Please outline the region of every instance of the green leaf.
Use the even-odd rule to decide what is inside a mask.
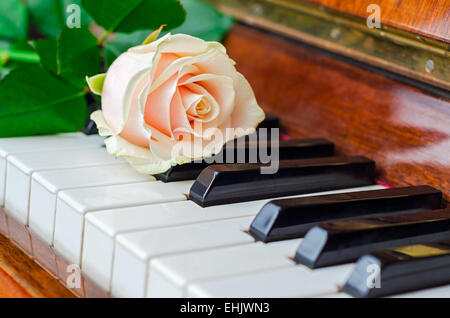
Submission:
[[[82,0],[83,7],[99,25],[109,32],[125,32],[127,33],[143,29],[155,29],[163,24],[167,24],[167,29],[171,29],[181,24],[185,18],[185,13],[178,0],[129,0],[125,1],[121,0]]]
[[[172,34],[181,33],[187,34],[201,38],[207,41],[221,41],[226,32],[233,26],[234,20],[229,16],[223,14],[217,10],[210,4],[200,0],[180,0],[180,1],[187,12],[186,20],[182,25],[170,31]]]
[[[0,40],[0,49],[7,49],[11,48],[12,44],[10,41]]]
[[[87,114],[87,107],[84,92],[65,83],[42,68],[41,66],[35,65],[27,67],[19,68],[10,72],[0,83],[0,100],[2,101],[0,109],[0,137],[10,137],[78,131],[82,128],[85,122]]]
[[[97,44],[97,39],[91,34],[89,30],[81,28],[82,29],[63,29],[58,39],[58,49],[57,53],[58,55],[59,73],[73,72],[75,74],[82,75],[83,77],[87,75],[89,76],[98,73],[100,66],[100,50]]]
[[[85,76],[90,76],[98,73],[101,65],[100,49],[97,44],[97,40],[88,30],[83,28],[79,29],[70,29],[64,28],[57,40],[53,39],[45,39],[34,42],[35,48],[41,59],[41,63],[45,68],[74,85],[78,87],[85,87]]]
[[[4,66],[0,66],[0,80],[1,80],[5,77],[11,72],[11,68]]]
[[[24,39],[27,37],[28,23],[28,18],[26,13],[26,9],[20,0],[0,0],[0,37],[6,38],[11,40],[20,39]]]
[[[106,73],[100,73],[102,74],[98,74],[91,77],[87,77],[86,75],[86,80],[88,84],[89,88],[93,93],[97,95],[101,95],[102,93],[104,82],[106,77]]]
[[[121,54],[131,47],[141,44],[152,31],[153,30],[139,30],[141,31],[136,31],[132,33],[127,34],[123,33],[117,33],[113,35],[114,40],[112,41],[105,42],[104,47],[104,56],[105,64],[107,67]]]
[[[66,11],[71,4],[80,5],[80,17],[81,27],[86,27],[90,25],[92,21],[89,15],[85,12],[81,6],[81,0],[27,0],[27,6],[32,20],[40,32],[45,35],[56,38],[64,27],[66,27],[67,18],[72,14]]]
[[[211,5],[203,1],[197,0],[182,0],[180,1],[187,12],[186,20],[181,26],[169,31],[172,33],[183,33],[198,37],[208,41],[221,41],[226,32],[233,26],[234,20],[230,17],[219,12]],[[106,66],[109,66],[118,56],[131,47],[141,44],[153,30],[149,29],[134,32],[129,34],[119,33],[114,34],[112,41],[109,41],[104,44],[104,57]],[[161,36],[167,33],[163,31]]]
[[[26,42],[22,40],[20,40],[14,43],[9,42],[0,40],[0,79],[4,78],[12,69],[29,65],[29,63],[39,63],[39,58],[32,47]]]
[[[41,64],[48,70],[56,74],[58,70],[57,67],[57,40],[50,38],[46,39],[43,39],[35,41],[33,43],[36,51],[40,57]]]

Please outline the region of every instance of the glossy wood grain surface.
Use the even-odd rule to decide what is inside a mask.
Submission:
[[[444,197],[448,202],[450,185],[450,102],[442,97],[436,97],[414,88],[361,68],[294,41],[243,25],[236,25],[227,38],[226,45],[229,54],[237,63],[238,70],[244,74],[252,85],[259,102],[266,111],[281,118],[281,125],[286,132],[296,137],[323,137],[335,142],[338,151],[347,155],[364,155],[376,161],[379,179],[396,186],[417,185],[424,184],[436,187],[444,192]]]
[[[0,267],[0,298],[29,298],[32,296],[21,286],[6,272],[2,269]],[[0,235],[0,241],[3,239]]]
[[[371,0],[344,1],[340,0],[308,0],[308,1],[325,6],[338,11],[361,17],[366,18],[372,13],[367,11],[369,4],[377,4],[380,8],[381,23],[428,37],[447,42],[450,42],[450,1],[446,0],[379,0],[375,1]]]

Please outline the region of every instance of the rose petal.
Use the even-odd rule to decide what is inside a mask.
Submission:
[[[117,134],[121,132],[128,118],[135,87],[144,74],[150,70],[152,66],[152,62],[153,53],[138,55],[126,52],[118,57],[109,68],[104,83],[102,95],[102,105],[103,115],[110,128]]]
[[[163,160],[173,160],[172,156],[172,152],[173,148],[177,143],[177,141],[168,137],[152,127],[147,127],[151,132],[153,138],[150,141],[150,149],[153,154]]]
[[[123,157],[139,172],[147,174],[155,174],[163,172],[171,167],[173,160],[164,160],[154,154],[146,147],[140,147],[130,142],[121,136],[115,135],[107,124],[103,117],[102,111],[96,111],[91,114],[91,118],[96,122],[99,132],[103,136],[113,134],[108,138],[105,141],[106,148],[109,153],[118,157]]]
[[[202,71],[202,73],[207,73],[227,76],[234,79],[236,74],[235,62],[228,57],[227,55],[222,52],[214,50],[209,55],[207,59],[202,59],[195,63]]]
[[[115,135],[110,137],[105,140],[105,144],[108,152],[118,157],[123,157],[138,171],[142,173],[149,174],[155,174],[163,172],[170,168],[172,165],[171,161],[163,160],[157,156],[156,156],[146,148],[139,147],[129,142],[125,139],[119,136]]]
[[[176,90],[177,84],[177,74],[175,74],[165,83],[159,87],[159,88],[148,95],[144,111],[144,119],[146,124],[158,130],[168,136],[172,138],[172,131],[170,123],[170,108],[171,102]]]
[[[173,74],[178,73],[180,78],[189,73],[196,74],[202,72],[195,64],[203,61],[209,59],[213,54],[218,54],[211,50],[196,56],[192,57],[188,56],[186,57],[182,57],[170,64],[156,79],[152,73],[152,83],[147,89],[147,94],[156,89],[170,78]],[[154,64],[158,63],[159,51],[155,53],[155,59]]]
[[[209,122],[217,118],[218,115],[220,111],[220,107],[218,103],[212,95],[202,86],[196,83],[192,83],[184,85],[187,87],[187,88],[197,94],[202,95],[205,100],[206,98],[211,107],[211,109],[209,113],[200,117],[197,113],[197,117],[191,116],[189,114],[189,118],[203,123]]]
[[[191,158],[191,161],[204,158],[209,157],[220,152],[223,146],[229,139],[226,139],[227,133],[226,129],[230,124],[230,119],[226,119],[224,123],[224,128],[211,127],[205,132],[209,137],[209,139],[203,139],[205,138],[193,135],[178,142],[177,146],[181,149],[181,153],[183,157]]]
[[[155,89],[169,78],[177,71],[181,76],[193,70],[189,69],[183,72],[183,66],[185,65],[194,64],[189,62],[192,58],[191,55],[198,55],[203,53],[210,48],[209,44],[203,40],[198,38],[183,34],[177,34],[167,38],[159,43],[157,46],[153,61],[153,65],[159,65],[159,59],[166,54],[173,53],[179,58],[173,64],[171,68],[166,68],[165,72],[157,76],[154,69],[152,72],[152,87],[146,92],[147,96],[151,91]]]
[[[158,46],[158,51],[162,53],[175,53],[179,56],[187,56],[198,55],[204,52],[208,49],[208,43],[205,41],[199,38],[184,34],[175,34],[166,40],[162,42]]]
[[[154,60],[153,69],[151,75],[152,73],[152,80],[153,82],[155,78],[159,78],[163,72],[167,69],[168,66],[178,59],[178,57],[174,54],[168,53],[164,53],[156,60],[158,61]]]
[[[233,81],[230,77],[211,74],[201,74],[190,78],[184,82],[179,82],[179,85],[186,85],[194,83],[201,87],[208,92],[209,95],[213,97],[217,104],[221,106],[215,109],[216,113],[211,118],[210,123],[204,128],[207,128],[215,125],[216,127],[222,124],[222,122],[232,114],[234,107],[235,93],[233,85]]]
[[[231,127],[238,127],[246,130],[250,133],[252,133],[257,125],[265,119],[265,113],[259,106],[257,102],[253,91],[250,85],[246,79],[243,75],[237,72],[236,75],[236,79],[234,83],[235,92],[236,92],[234,111],[230,118],[231,118]]]
[[[182,102],[178,88],[172,100],[170,117],[171,115],[171,123],[172,133],[177,140],[179,136],[188,133],[193,133],[192,128],[186,115],[186,112]]]
[[[216,51],[209,59],[200,61],[198,65],[204,72],[227,76],[233,80],[233,84],[236,95],[234,109],[231,115],[232,121],[231,126],[236,128],[237,127],[249,132],[254,130],[253,128],[257,126],[265,117],[264,111],[258,105],[252,89],[250,85],[243,75],[236,71],[233,61],[226,55]]]
[[[178,89],[180,96],[182,100],[182,103],[186,111],[193,108],[194,114],[192,115],[197,115],[195,111],[195,105],[202,99],[204,95],[195,93],[191,90],[184,86],[179,86]]]
[[[144,120],[139,110],[138,98],[139,94],[149,81],[147,74],[144,74],[139,81],[134,91],[127,120],[120,134],[124,138],[132,143],[142,147],[149,148],[149,143],[150,135],[148,131],[144,128]]]
[[[159,159],[157,162],[146,159],[139,158],[130,156],[125,158],[129,163],[132,166],[139,172],[145,174],[149,175],[153,175],[162,173],[166,171],[174,165],[177,164],[171,160],[163,160]]]
[[[155,91],[160,88],[161,85],[165,83],[166,85],[170,78],[176,76],[177,80],[185,76],[187,72],[197,71],[197,69],[195,66],[187,64],[179,69],[172,68],[174,64],[178,63],[179,59],[171,64],[164,70],[160,76],[158,76],[153,82],[153,75],[151,75],[152,81],[150,85],[150,83],[143,89],[138,98],[140,111],[144,115],[149,96]],[[165,76],[170,73],[171,77]],[[169,97],[165,99],[168,101]],[[170,69],[168,73],[167,69]],[[172,74],[172,69],[174,71]],[[156,73],[156,69],[154,72]],[[161,80],[164,79],[164,81]],[[165,113],[168,114],[168,112]]]
[[[167,34],[157,40],[145,45],[138,45],[134,47],[129,48],[127,52],[131,52],[139,54],[145,54],[155,52],[160,44],[165,41],[170,37],[173,36],[169,33],[167,33]]]
[[[103,112],[101,110],[97,110],[91,114],[90,118],[95,122],[100,136],[109,136],[115,134],[112,130],[108,125],[105,120],[103,116]]]

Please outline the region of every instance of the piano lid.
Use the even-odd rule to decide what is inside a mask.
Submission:
[[[331,0],[206,0],[217,6],[220,10],[233,16],[243,22],[270,30],[302,41],[335,53],[347,56],[362,62],[378,67],[445,89],[450,89],[450,70],[448,66],[450,61],[450,2],[445,0],[404,1],[396,0],[380,0],[375,6],[371,0],[342,1]]]
[[[375,1],[371,0],[343,1],[339,0],[307,0],[310,2],[316,3],[335,10],[362,18],[366,19],[370,14],[368,9],[371,4],[376,4],[380,7],[380,11],[381,24],[410,32],[425,37],[448,43],[450,42],[450,2],[447,0],[414,0],[410,1],[390,0],[379,0]]]

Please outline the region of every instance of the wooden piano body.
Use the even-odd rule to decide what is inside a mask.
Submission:
[[[333,36],[329,39],[313,37],[306,32],[295,32],[283,25],[268,21],[261,17],[261,1],[231,1],[248,4],[249,12],[239,11],[235,7],[226,5],[226,1],[212,1],[225,11],[234,15],[243,22],[237,23],[224,41],[229,54],[237,63],[238,70],[246,76],[254,89],[259,102],[266,112],[279,117],[283,131],[294,137],[324,137],[336,143],[338,152],[347,155],[364,155],[377,161],[377,178],[388,185],[397,186],[427,184],[443,191],[446,204],[450,198],[450,110],[448,73],[450,69],[448,46],[450,42],[449,3],[444,0],[423,1],[377,1],[382,11],[382,23],[384,31],[424,37],[424,43],[437,46],[445,52],[446,71],[441,69],[441,77],[419,70],[412,71],[391,63],[382,64],[379,58],[366,54],[353,54],[355,50],[346,51],[344,46],[333,42]],[[0,297],[35,297],[108,296],[86,280],[85,293],[73,293],[63,286],[60,279],[49,274],[32,259],[39,259],[38,255],[26,255],[4,236],[0,234]],[[370,1],[357,1],[315,0],[312,4],[328,14],[339,12],[362,23],[369,14],[366,9]],[[32,234],[22,231],[16,241],[33,240]],[[8,224],[10,234],[14,227],[13,222]],[[293,1],[279,1],[289,6]],[[0,222],[5,222],[3,213]],[[275,1],[265,1],[270,5]]]

